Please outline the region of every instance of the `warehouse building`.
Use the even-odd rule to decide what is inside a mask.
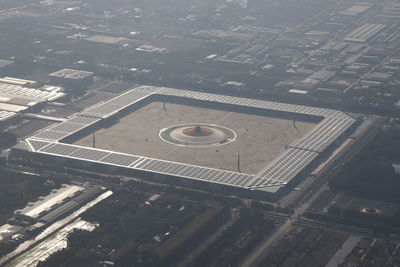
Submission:
[[[371,8],[370,6],[366,5],[353,5],[347,9],[339,12],[340,15],[354,17],[360,16],[360,15],[365,13],[365,12]]]
[[[103,189],[97,186],[84,187],[73,185],[62,185],[62,187],[54,190],[48,195],[40,198],[36,202],[30,203],[23,209],[15,211],[15,220],[23,223],[34,224],[38,223],[43,224],[48,224],[53,222],[70,213],[90,200],[101,193]]]
[[[350,42],[355,42],[364,43],[368,41],[382,31],[386,26],[383,24],[381,24],[367,23],[350,33],[344,40]]]
[[[17,117],[17,115],[25,112],[29,112],[36,109],[41,109],[44,104],[49,101],[53,101],[61,98],[66,95],[58,90],[44,90],[26,87],[12,82],[17,82],[26,84],[32,82],[30,81],[13,78],[7,78],[7,77],[0,80],[5,80],[10,81],[6,83],[0,81],[0,124],[4,123],[13,118]]]

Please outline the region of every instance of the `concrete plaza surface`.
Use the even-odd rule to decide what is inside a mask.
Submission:
[[[163,102],[153,102],[120,119],[118,123],[109,128],[98,130],[95,134],[96,148],[184,163],[232,171],[237,171],[238,151],[240,155],[240,169],[242,173],[255,174],[259,171],[285,150],[286,146],[303,136],[317,124],[308,122],[298,121],[294,125],[293,120],[241,113],[195,106],[167,103],[165,105],[165,111]],[[170,144],[163,141],[158,137],[161,129],[175,125],[187,123],[195,123],[214,124],[226,127],[236,132],[237,138],[234,142],[216,147],[183,147]],[[74,143],[83,146],[91,147],[93,138],[89,135]]]

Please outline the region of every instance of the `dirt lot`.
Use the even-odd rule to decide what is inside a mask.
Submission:
[[[293,126],[292,120],[218,110],[177,104],[167,103],[166,108],[167,112],[164,111],[162,102],[153,102],[121,119],[119,123],[107,129],[102,129],[96,132],[96,144],[97,148],[179,162],[227,170],[237,171],[237,155],[240,150],[240,168],[243,173],[255,174],[285,150],[285,146],[309,132],[317,124],[306,122],[296,121],[297,131]],[[184,123],[205,123],[221,125],[235,131],[237,135],[236,141],[228,144],[216,147],[198,148],[181,147],[164,142],[159,137],[159,131],[163,128]],[[90,135],[74,143],[85,146],[92,146],[92,136]]]

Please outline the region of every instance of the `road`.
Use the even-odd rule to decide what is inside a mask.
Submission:
[[[223,225],[215,232],[208,237],[205,241],[198,246],[181,262],[179,264],[177,267],[184,267],[188,265],[191,261],[213,243],[231,226],[239,219],[239,214],[235,212],[231,212],[232,218],[229,220]]]
[[[327,184],[323,184],[325,185],[321,187],[316,191],[315,191],[311,198],[307,201],[303,203],[300,207],[296,208],[293,215],[289,216],[284,224],[275,232],[270,236],[263,241],[263,242],[239,267],[249,267],[253,265],[260,256],[265,254],[266,250],[274,244],[278,240],[290,230],[293,225],[307,209],[316,198],[320,196],[327,188]]]
[[[293,221],[289,218],[279,229],[266,239],[263,242],[244,262],[239,265],[242,267],[247,267],[252,266],[253,263],[273,244],[292,227]]]
[[[305,185],[303,189],[293,196],[289,203],[293,206],[297,206],[294,210],[293,215],[287,215],[272,213],[265,213],[265,215],[283,222],[279,229],[270,236],[261,242],[261,244],[254,250],[252,254],[241,263],[240,266],[253,266],[262,256],[266,254],[271,246],[284,235],[294,226],[301,226],[314,227],[368,237],[374,237],[373,233],[367,229],[360,228],[332,223],[310,220],[302,217],[303,214],[318,197],[328,189],[328,180],[343,168],[344,163],[352,159],[379,130],[379,125],[375,125],[371,129],[361,136],[350,145],[336,155],[326,167],[322,169],[319,175],[309,183]],[[117,183],[109,183],[103,180],[90,179],[90,182],[105,184],[112,187],[121,186]],[[77,175],[73,175],[72,180],[79,180],[84,179]],[[179,196],[169,194],[164,197],[179,198]],[[21,166],[21,172],[27,170]],[[87,177],[81,182],[88,181]],[[64,173],[70,177],[71,179],[71,174]]]
[[[288,216],[288,217],[283,225],[272,235],[268,237],[254,250],[252,254],[243,261],[239,266],[242,267],[247,267],[254,266],[261,256],[265,255],[272,245],[289,231],[293,225],[312,226],[337,231],[345,232],[351,234],[372,236],[372,232],[366,229],[350,226],[341,225],[303,219],[301,216],[318,197],[328,189],[328,183],[329,179],[339,172],[346,162],[350,161],[354,156],[358,154],[365,145],[378,133],[380,128],[379,125],[374,125],[367,131],[350,145],[338,153],[325,168],[323,168],[317,178],[311,183],[306,186],[297,194],[290,201],[292,205],[297,205],[292,216]]]

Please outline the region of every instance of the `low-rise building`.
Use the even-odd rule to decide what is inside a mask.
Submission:
[[[49,75],[50,78],[53,83],[60,84],[64,86],[68,87],[87,86],[91,84],[93,80],[93,72],[78,70],[65,68],[50,74]]]

